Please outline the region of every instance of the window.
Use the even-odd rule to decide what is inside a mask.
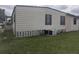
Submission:
[[[65,16],[60,16],[60,25],[65,25]]]
[[[74,18],[74,25],[76,25],[76,18]]]
[[[45,17],[45,25],[52,25],[52,15],[46,14]]]

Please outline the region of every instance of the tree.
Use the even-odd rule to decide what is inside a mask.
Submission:
[[[4,23],[2,22],[5,21],[5,10],[4,9],[0,9],[0,23]]]

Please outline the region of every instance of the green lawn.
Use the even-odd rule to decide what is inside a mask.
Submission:
[[[17,38],[13,36],[15,35],[12,35],[12,34],[8,32],[3,32],[5,33],[1,33],[0,36],[0,53],[39,53],[37,54],[42,53],[42,54],[45,53],[56,53],[54,54],[59,53],[79,53],[79,32],[74,32],[62,33],[56,36],[37,36],[31,37]],[[6,37],[8,38],[5,38]]]

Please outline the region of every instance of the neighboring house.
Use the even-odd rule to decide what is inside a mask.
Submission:
[[[11,16],[6,16],[5,25],[5,30],[12,30],[12,27]]]
[[[4,20],[5,22],[5,10],[4,9],[0,9],[0,22],[1,24]]]
[[[57,33],[64,32],[74,31],[79,30],[79,18],[76,16],[63,12],[57,10],[47,7],[32,6],[26,6],[20,5],[16,5],[12,14],[12,26],[13,32],[16,36],[17,37],[31,36],[42,35],[42,34],[45,35],[56,35]]]
[[[0,9],[0,32],[3,32],[4,28],[3,30],[4,26],[5,16],[5,10],[4,9]]]

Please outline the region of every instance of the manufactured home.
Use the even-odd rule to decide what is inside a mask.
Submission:
[[[69,13],[62,12],[58,10],[47,7],[34,6],[30,6],[16,5],[13,11],[12,16],[12,26],[13,32],[16,36],[17,37],[23,37],[28,36],[26,37],[30,36],[43,35],[55,35],[61,32],[64,32],[75,31],[79,30],[79,18],[77,16],[69,14]]]

